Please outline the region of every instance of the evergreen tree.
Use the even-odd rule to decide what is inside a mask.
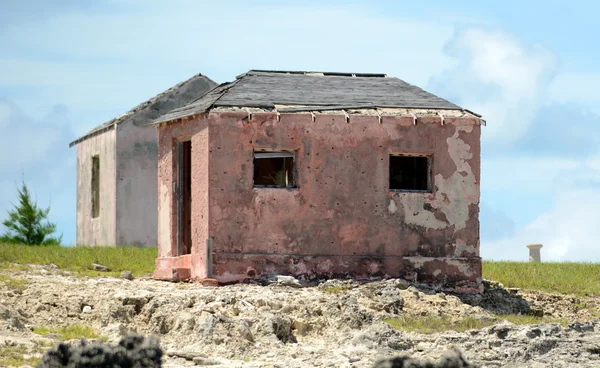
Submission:
[[[48,221],[47,218],[50,211],[50,205],[46,208],[39,208],[36,201],[32,199],[31,195],[24,181],[22,181],[21,187],[17,188],[19,204],[15,205],[13,209],[8,211],[9,218],[1,223],[8,229],[0,238],[0,243],[35,245],[60,245],[63,236],[55,237],[51,236],[56,230],[56,224]]]

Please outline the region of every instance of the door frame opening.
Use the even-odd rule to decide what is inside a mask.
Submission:
[[[192,242],[191,231],[191,204],[192,200],[191,191],[191,184],[192,162],[191,158],[192,148],[192,143],[190,137],[177,139],[176,145],[177,155],[177,177],[176,184],[177,206],[177,256],[185,255],[191,253]]]

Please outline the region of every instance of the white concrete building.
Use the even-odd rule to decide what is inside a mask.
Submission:
[[[130,245],[149,247],[157,247],[157,172],[158,146],[156,128],[146,125],[155,119],[176,108],[182,107],[215,87],[216,83],[205,76],[198,74],[137,106],[128,112],[97,127],[71,143],[70,147],[77,146],[77,226],[76,245],[105,245],[109,246]]]

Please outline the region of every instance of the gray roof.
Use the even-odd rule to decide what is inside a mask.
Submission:
[[[196,74],[187,80],[180,83],[159,94],[151,99],[140,104],[129,111],[107,122],[96,127],[81,137],[70,143],[69,148],[91,137],[112,129],[115,125],[130,122],[137,126],[146,125],[158,117],[175,109],[183,106],[215,87],[218,84],[202,74]]]
[[[235,81],[222,84],[189,104],[174,110],[156,119],[153,124],[157,124],[205,112],[215,107],[253,107],[274,109],[276,105],[299,106],[316,106],[314,110],[372,108],[408,108],[465,110],[456,105],[399,79],[382,74],[284,71],[251,70],[237,77]]]

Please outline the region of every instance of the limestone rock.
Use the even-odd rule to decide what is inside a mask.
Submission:
[[[128,280],[134,280],[134,276],[133,276],[132,272],[126,270],[121,272],[121,278]]]
[[[398,362],[430,363],[432,367],[439,366],[443,353],[455,346],[459,346],[465,361],[474,366],[489,367],[594,367],[600,365],[600,324],[592,313],[600,308],[600,296],[571,296],[521,290],[516,294],[499,286],[488,288],[481,294],[454,295],[414,284],[412,288],[399,279],[384,279],[379,281],[329,280],[317,286],[303,283],[303,287],[280,287],[274,277],[270,288],[259,284],[239,284],[215,287],[192,283],[169,283],[143,278],[130,283],[114,277],[83,278],[38,272],[36,268],[14,276],[28,279],[28,288],[21,294],[10,293],[0,286],[0,349],[13,340],[35,352],[35,341],[43,338],[32,332],[33,327],[55,328],[83,324],[114,343],[130,332],[158,336],[161,347],[174,354],[163,357],[165,367],[188,366],[218,362],[218,366],[342,367],[371,368],[379,359],[386,358],[388,366],[395,362],[390,357],[403,356]],[[450,330],[426,334],[396,329],[404,320],[444,318],[450,324],[468,319],[487,326],[460,332]],[[510,313],[532,314],[535,309],[544,315],[569,321],[567,329],[558,323],[539,323],[531,325],[516,325],[502,320],[495,314]],[[92,313],[82,313],[86,305],[92,307]]]
[[[293,276],[277,275],[275,279],[275,281],[278,285],[283,286],[287,286],[297,288],[301,288],[302,286],[300,282],[295,278]]]
[[[102,272],[106,272],[110,271],[110,268],[107,267],[99,264],[94,264],[96,263],[92,264],[92,269],[96,271]]]

